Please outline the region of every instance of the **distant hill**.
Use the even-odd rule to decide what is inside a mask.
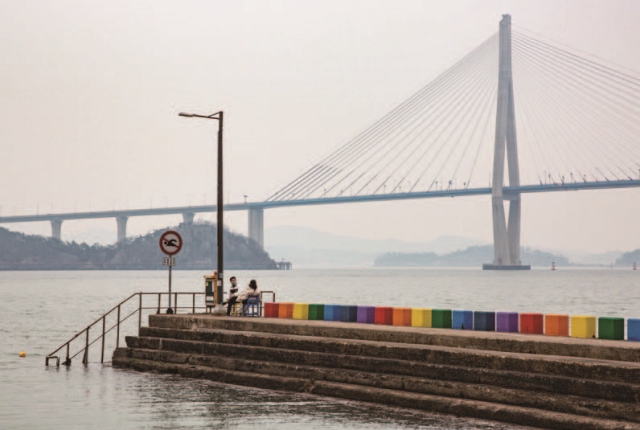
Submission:
[[[615,266],[627,266],[631,267],[635,263],[640,264],[640,248],[630,252],[623,253],[619,258],[615,260]]]
[[[380,267],[388,267],[395,266],[404,267],[413,266],[417,267],[424,266],[457,267],[479,267],[484,263],[488,263],[492,262],[494,257],[492,244],[482,246],[472,246],[465,249],[441,255],[432,252],[424,253],[386,253],[375,259],[374,265]],[[524,247],[521,251],[521,258],[522,264],[530,264],[531,266],[546,267],[550,267],[553,261],[559,266],[566,266],[570,264],[566,257]]]
[[[367,239],[333,234],[306,227],[296,226],[276,226],[266,229],[265,234],[265,246],[271,255],[277,259],[283,258],[288,261],[292,261],[295,267],[341,267],[370,266],[375,258],[386,252],[395,252],[414,253],[433,252],[441,254],[463,249],[475,245],[482,245],[486,242],[458,236],[442,236],[431,241],[417,242],[405,241],[394,239]]]
[[[183,238],[184,245],[180,253],[176,256],[177,264],[176,269],[196,269],[209,270],[215,268],[217,256],[216,247],[216,225],[208,223],[197,223],[189,226],[183,225],[157,230],[149,234],[129,239],[125,243],[111,246],[79,244],[75,242],[63,242],[56,239],[17,233],[0,227],[0,269],[9,270],[48,270],[135,269],[142,270],[162,268],[162,254],[158,246],[159,238],[163,231],[170,229],[178,231]],[[225,269],[275,269],[276,262],[254,241],[244,236],[224,230],[225,250]]]

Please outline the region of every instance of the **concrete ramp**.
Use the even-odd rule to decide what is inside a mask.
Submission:
[[[150,315],[148,327],[142,328],[139,337],[127,337],[127,347],[114,351],[113,365],[144,371],[157,371],[239,385],[307,393],[544,428],[565,429],[640,429],[640,346],[633,343],[586,339],[554,338],[544,336],[372,325],[318,321],[304,321],[257,318],[215,317],[207,315]]]

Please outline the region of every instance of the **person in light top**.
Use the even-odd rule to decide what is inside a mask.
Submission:
[[[227,315],[230,315],[231,309],[235,303],[240,302],[244,305],[246,305],[249,296],[260,296],[261,292],[259,291],[258,286],[256,280],[252,279],[247,287],[241,292],[236,296],[230,297],[227,306]]]

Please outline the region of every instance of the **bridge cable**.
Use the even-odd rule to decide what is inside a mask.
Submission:
[[[399,105],[372,126],[366,129],[346,144],[316,164],[316,169],[310,169],[304,174],[295,179],[282,189],[270,197],[268,200],[273,200],[287,193],[291,186],[296,184],[311,174],[317,173],[317,167],[343,156],[345,152],[351,150],[359,144],[368,143],[366,139],[373,132],[377,131],[380,127],[385,125],[388,120],[393,120],[406,113],[407,109],[413,107],[416,100],[426,95],[429,95],[429,91],[436,89],[445,81],[458,72],[460,68],[468,66],[469,62],[475,60],[476,56],[495,40],[497,36],[493,35],[481,44],[470,53],[453,66],[424,87],[407,100]]]

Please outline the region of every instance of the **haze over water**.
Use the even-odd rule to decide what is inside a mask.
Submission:
[[[44,367],[44,357],[82,328],[135,291],[167,291],[166,271],[79,272],[0,272],[0,387],[0,422],[3,428],[19,429],[86,428],[279,428],[423,428],[448,429],[517,428],[509,425],[420,413],[413,414],[393,409],[318,397],[244,388],[172,376],[142,373],[112,368],[110,364],[101,365],[99,342],[91,347],[90,364],[84,368],[79,355],[70,368]],[[314,270],[235,272],[242,286],[255,277],[263,290],[274,290],[279,301],[438,307],[458,309],[557,312],[634,317],[640,316],[640,272],[616,269],[534,270],[530,272],[484,272],[478,269],[320,269]],[[202,273],[197,271],[175,271],[174,291],[202,291]],[[122,327],[122,337],[136,333],[137,318],[132,318]],[[112,332],[108,338],[105,359],[110,360],[115,338]],[[158,300],[151,296],[143,305],[154,307]],[[191,306],[191,298],[179,298],[181,306]],[[27,351],[27,358],[18,358],[18,352]]]

